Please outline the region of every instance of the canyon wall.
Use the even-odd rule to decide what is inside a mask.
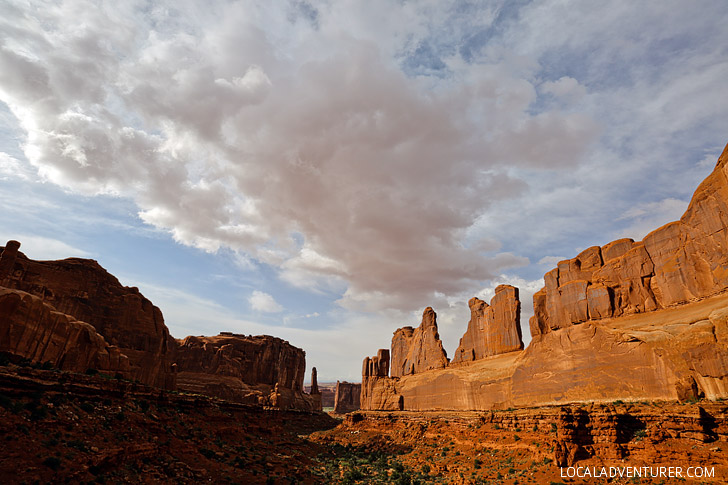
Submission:
[[[724,291],[728,285],[728,149],[720,157],[714,170],[697,188],[686,211],[680,220],[665,225],[648,234],[642,241],[636,242],[630,239],[620,239],[601,246],[590,247],[572,259],[559,262],[557,267],[545,275],[545,287],[534,296],[534,315],[529,323],[532,335],[536,336],[587,321],[651,311],[699,300]]]
[[[0,351],[41,363],[48,362],[59,369],[80,372],[94,369],[111,373],[158,388],[199,393],[239,402],[321,412],[321,393],[304,394],[305,352],[278,338],[267,336],[246,336],[224,333],[216,337],[188,337],[179,341],[170,336],[161,312],[135,288],[125,287],[94,260],[71,258],[59,261],[33,261],[19,251],[20,243],[10,240],[0,254]]]
[[[57,261],[33,261],[18,251],[20,244],[14,240],[6,245],[0,258],[0,286],[20,290],[35,296],[59,312],[91,325],[99,335],[103,336],[107,343],[116,347],[129,359],[130,373],[129,377],[145,384],[161,388],[174,389],[174,377],[171,366],[174,361],[175,342],[169,333],[160,310],[141,294],[138,289],[122,286],[117,279],[93,260],[73,258]]]
[[[652,232],[641,241],[622,239],[584,250],[573,259],[562,261],[544,276],[545,287],[534,295],[534,316],[529,320],[532,340],[527,349],[519,350],[513,330],[512,316],[519,313],[512,303],[492,300],[490,306],[477,299],[470,300],[471,318],[451,365],[407,374],[393,370],[391,377],[363,373],[361,408],[372,410],[496,409],[594,401],[635,400],[683,400],[704,397],[715,399],[728,397],[728,198],[728,146],[711,174],[699,185],[683,217]],[[489,315],[499,315],[508,326],[489,325]]]

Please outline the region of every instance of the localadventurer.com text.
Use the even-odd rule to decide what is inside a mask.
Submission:
[[[714,478],[714,467],[651,466],[635,467],[599,467],[573,466],[571,467],[560,467],[561,478],[614,478],[618,477],[631,478]]]

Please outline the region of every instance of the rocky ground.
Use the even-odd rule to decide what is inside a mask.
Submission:
[[[725,424],[726,404],[720,402],[670,403],[612,403],[608,405],[572,406],[486,412],[351,413],[342,422],[327,415],[256,408],[196,395],[164,392],[93,371],[83,374],[64,372],[29,363],[0,361],[0,483],[234,483],[249,484],[334,483],[568,484],[575,483],[725,483],[728,478],[728,447]],[[562,478],[560,464],[566,473],[569,466],[702,466],[714,468],[714,477],[699,480],[655,479],[594,479]]]

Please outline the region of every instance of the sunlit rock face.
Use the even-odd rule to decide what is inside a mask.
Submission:
[[[699,185],[683,217],[652,232],[641,241],[622,239],[584,250],[574,258],[562,261],[544,276],[545,286],[534,295],[534,316],[529,320],[532,340],[527,349],[519,351],[519,308],[516,289],[501,288],[489,305],[478,299],[470,299],[471,318],[452,363],[413,371],[412,358],[416,335],[424,327],[398,329],[392,342],[392,377],[363,375],[361,409],[384,410],[486,409],[619,400],[684,400],[703,396],[711,399],[728,398],[728,200],[728,146],[712,173]]]
[[[429,307],[424,310],[421,324],[415,330],[411,327],[404,327],[395,331],[392,339],[391,368],[392,377],[414,374],[432,369],[440,369],[448,366],[448,359],[439,336],[436,318],[436,313]]]
[[[471,317],[466,331],[462,338],[453,358],[453,363],[472,361],[491,356],[523,349],[520,324],[520,305],[518,288],[508,285],[500,285],[495,290],[495,295],[491,300],[490,305],[477,298],[472,298],[469,302]]]
[[[720,157],[714,170],[697,188],[685,213],[679,221],[669,223],[651,232],[641,241],[622,239],[589,248],[572,259],[560,262],[556,268],[545,275],[545,287],[534,296],[535,315],[530,323],[532,337],[587,321],[651,311],[699,300],[724,291],[728,286],[728,148]]]

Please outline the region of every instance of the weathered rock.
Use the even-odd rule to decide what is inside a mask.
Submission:
[[[434,371],[388,379],[383,377],[367,381],[367,389],[362,391],[361,408],[367,410],[393,410],[400,409],[418,411],[444,409],[474,410],[499,409],[581,402],[610,402],[618,400],[674,400],[702,396],[711,399],[728,398],[728,295],[718,295],[701,301],[651,312],[589,322],[538,335],[526,350],[507,353]]]
[[[129,359],[131,378],[156,387],[174,389],[174,375],[171,368],[174,358],[175,341],[169,334],[160,310],[141,294],[138,289],[122,286],[117,279],[106,271],[94,260],[73,258],[57,261],[34,261],[17,251],[17,245],[8,244],[8,248],[15,247],[11,252],[14,256],[12,271],[0,283],[6,287],[22,290],[38,297],[61,313],[73,316],[77,320],[89,323],[111,345],[118,347]]]
[[[647,235],[641,243],[624,238],[601,247],[593,246],[544,275],[545,287],[534,295],[534,316],[529,323],[534,339],[525,351],[508,353],[475,360],[473,317],[456,356],[457,366],[449,366],[430,372],[411,372],[407,358],[393,355],[393,378],[379,377],[363,382],[361,405],[363,410],[384,409],[388,410],[487,409],[620,400],[684,400],[703,396],[712,400],[728,398],[728,146],[711,175],[701,184],[682,218]],[[412,350],[418,330],[401,332],[392,348]],[[568,446],[568,438],[559,447],[557,457],[563,463],[572,462],[580,449]],[[488,310],[484,302],[471,301],[471,313],[475,316]]]
[[[698,187],[687,210],[680,220],[665,225],[647,235],[641,243],[626,239],[617,240],[600,247],[589,248],[573,259],[560,262],[557,268],[545,274],[545,288],[534,296],[535,320],[530,324],[532,337],[587,321],[652,311],[704,298],[725,291],[728,286],[728,147],[726,147],[714,170]]]
[[[41,363],[50,363],[55,367],[63,370],[82,372],[92,369],[129,377],[130,371],[129,360],[117,347],[109,345],[95,330],[93,326],[77,320],[72,316],[60,313],[37,297],[25,292],[0,287],[0,351],[9,353]]]
[[[440,369],[448,366],[448,359],[439,337],[436,319],[436,313],[429,307],[424,310],[421,325],[413,331],[412,327],[405,327],[395,331],[392,341],[392,377],[412,374],[434,369]]]
[[[264,404],[286,409],[293,408],[312,411],[319,410],[321,402],[315,403],[311,396],[303,392],[303,382],[305,371],[305,352],[278,338],[267,336],[246,336],[226,332],[214,337],[187,337],[179,343],[177,351],[177,385],[180,390],[211,395],[238,402]]]
[[[500,285],[496,289],[490,305],[477,298],[472,298],[469,302],[471,317],[466,331],[462,338],[453,358],[453,363],[476,360],[491,356],[523,349],[520,324],[520,302],[518,298],[518,289],[509,285]]]
[[[335,393],[334,413],[339,414],[345,414],[354,411],[359,410],[360,408],[361,384],[357,383],[341,382],[337,381]]]

